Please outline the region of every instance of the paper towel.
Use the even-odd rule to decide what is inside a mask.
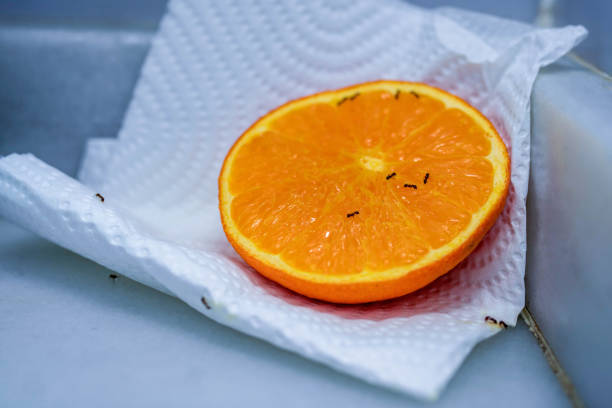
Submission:
[[[539,67],[558,59],[586,35],[584,28],[538,29],[511,21],[453,9],[424,10],[399,1],[287,1],[283,2],[171,0],[144,66],[118,140],[93,140],[88,147],[78,182],[28,155],[12,155],[0,160],[0,214],[54,242],[147,285],[175,295],[210,318],[360,378],[424,398],[435,398],[476,343],[498,332],[501,327],[484,322],[488,316],[513,326],[524,302],[525,212],[529,163],[529,95]],[[225,239],[219,221],[216,180],[223,157],[237,137],[262,114],[289,100],[319,91],[377,79],[422,81],[460,95],[488,116],[508,146],[512,161],[512,184],[506,208],[479,248],[454,270],[418,292],[394,300],[354,306],[333,305],[303,298],[258,275],[237,256]]]

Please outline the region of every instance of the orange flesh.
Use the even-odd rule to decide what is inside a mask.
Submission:
[[[474,213],[482,209],[494,190],[503,200],[508,186],[508,173],[502,186],[495,186],[495,169],[490,156],[493,136],[498,147],[500,140],[494,129],[483,129],[482,116],[476,121],[470,111],[446,105],[443,99],[423,93],[366,88],[340,94],[334,99],[312,100],[276,116],[272,112],[264,127],[247,130],[248,139],[233,149],[230,170],[226,161],[219,184],[228,191],[221,194],[224,226],[234,246],[239,245],[232,234],[237,234],[247,239],[251,246],[267,256],[278,256],[289,273],[294,269],[302,274],[329,277],[358,275],[363,272],[385,271],[394,268],[409,268],[432,251],[448,245],[470,225]],[[342,302],[377,300],[388,295],[366,294],[349,299],[321,296],[309,289],[307,295]],[[473,242],[479,240],[502,208],[498,203],[484,217],[485,230],[478,229],[479,236],[470,236]],[[257,258],[256,267],[267,263],[250,249],[242,248],[247,260]],[[454,266],[444,261],[443,271],[438,270],[418,285],[427,283]],[[231,198],[231,203],[223,203],[224,194]],[[500,166],[507,171],[508,161]],[[233,231],[228,232],[228,217]]]
[[[255,244],[268,253],[280,254],[287,263],[303,270],[336,274],[354,274],[364,269],[379,270],[413,261],[422,256],[431,248],[436,248],[450,241],[471,219],[470,211],[482,205],[490,193],[492,182],[492,165],[481,157],[489,153],[490,143],[470,117],[457,110],[444,110],[442,103],[425,96],[401,95],[397,100],[388,91],[367,92],[338,107],[320,103],[292,113],[273,122],[270,130],[256,137],[237,154],[229,190],[235,195],[231,213],[237,214],[236,223],[242,233],[253,238]],[[383,167],[371,170],[365,167],[360,158],[382,158]],[[414,183],[418,189],[403,186]],[[360,213],[347,218],[354,210]],[[427,185],[423,180],[428,172]]]

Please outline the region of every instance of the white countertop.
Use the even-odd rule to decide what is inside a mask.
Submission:
[[[477,346],[436,403],[424,404],[409,397],[372,386],[213,322],[176,299],[120,276],[114,280],[108,276],[113,272],[44,240],[0,219],[0,379],[0,406],[38,407],[79,406],[97,407],[116,406],[169,406],[228,407],[245,406],[288,407],[339,406],[362,407],[407,407],[420,406],[443,407],[562,407],[570,405],[533,337],[521,321],[516,329],[510,329]]]

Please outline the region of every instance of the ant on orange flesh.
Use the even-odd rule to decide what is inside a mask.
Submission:
[[[226,157],[219,178],[219,206],[223,227],[229,241],[246,262],[261,274],[294,291],[312,298],[339,303],[362,303],[398,297],[419,289],[448,272],[469,254],[492,226],[503,208],[508,192],[510,176],[510,162],[506,147],[492,124],[468,103],[442,90],[420,83],[393,81],[377,81],[320,93],[289,102],[259,119],[235,143]]]

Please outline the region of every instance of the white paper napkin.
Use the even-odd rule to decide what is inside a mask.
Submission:
[[[145,284],[174,295],[212,319],[365,380],[425,398],[435,398],[475,344],[501,330],[489,317],[513,326],[524,302],[525,212],[529,163],[529,96],[538,68],[562,56],[586,35],[584,28],[539,29],[502,19],[451,9],[428,11],[397,1],[287,1],[283,2],[172,0],[145,64],[118,140],[91,140],[80,172],[81,184],[29,155],[12,155],[0,160],[0,211],[2,215],[52,241]],[[226,240],[219,222],[216,181],[223,158],[234,140],[262,114],[289,100],[315,92],[375,79],[395,79],[426,82],[461,96],[487,115],[507,143],[512,159],[512,185],[506,209],[478,249],[453,271],[422,290],[399,299],[366,305],[341,306],[305,299],[259,276],[238,257]]]

